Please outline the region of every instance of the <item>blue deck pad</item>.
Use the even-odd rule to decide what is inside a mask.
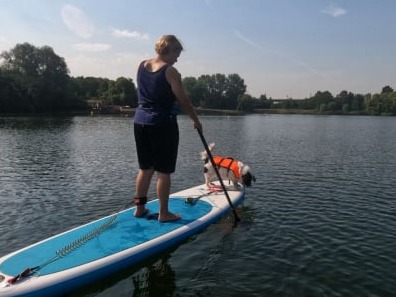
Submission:
[[[41,268],[38,273],[40,275],[45,275],[75,267],[116,253],[138,245],[145,242],[170,232],[194,221],[198,219],[211,211],[212,205],[204,201],[200,200],[193,205],[186,203],[184,197],[178,197],[169,199],[169,207],[172,211],[181,215],[183,219],[173,222],[161,223],[156,220],[149,220],[146,218],[135,218],[133,215],[134,207],[130,209],[120,212],[113,224],[96,236],[74,250],[69,252],[63,257]],[[9,275],[17,275],[27,268],[32,268],[43,264],[56,255],[56,251],[78,240],[83,237],[91,231],[97,229],[111,219],[108,217],[91,223],[74,230],[53,238],[28,249],[18,253],[5,261],[0,265],[0,270]],[[151,213],[158,213],[158,201],[152,201],[146,204]]]

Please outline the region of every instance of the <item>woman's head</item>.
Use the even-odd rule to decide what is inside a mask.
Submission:
[[[171,53],[180,53],[183,49],[183,47],[180,41],[173,35],[162,35],[155,45],[155,50],[157,54],[162,56],[167,55]]]

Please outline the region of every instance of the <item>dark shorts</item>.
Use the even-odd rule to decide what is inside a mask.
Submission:
[[[134,132],[139,165],[141,170],[153,169],[156,171],[169,174],[175,172],[179,140],[179,131],[176,118],[175,118],[166,123],[156,126],[134,124]]]

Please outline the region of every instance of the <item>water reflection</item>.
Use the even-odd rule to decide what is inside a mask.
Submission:
[[[175,273],[169,263],[170,254],[160,259],[155,263],[149,266],[142,269],[140,273],[132,277],[133,285],[133,295],[131,296],[138,297],[145,296],[150,297],[154,297],[158,296],[158,293],[161,292],[161,296],[174,296],[176,289],[176,281]]]
[[[73,117],[67,116],[35,116],[33,117],[4,117],[0,119],[1,128],[10,129],[25,129],[34,130],[45,129],[45,130],[49,129],[53,129],[60,128],[64,129],[68,126],[73,124]]]
[[[138,297],[175,296],[176,288],[176,275],[170,264],[171,254],[164,253],[159,257],[154,257],[132,266],[77,290],[68,294],[63,297],[81,297],[85,296],[108,297],[129,296]]]

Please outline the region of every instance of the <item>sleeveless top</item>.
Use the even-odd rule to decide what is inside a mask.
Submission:
[[[144,66],[145,60],[139,66],[137,75],[138,93],[138,107],[136,108],[134,121],[136,124],[147,125],[157,125],[165,123],[176,116],[178,112],[176,105],[176,98],[171,89],[171,87],[165,76],[166,71],[170,65],[165,65],[156,71],[152,72],[148,71]]]

